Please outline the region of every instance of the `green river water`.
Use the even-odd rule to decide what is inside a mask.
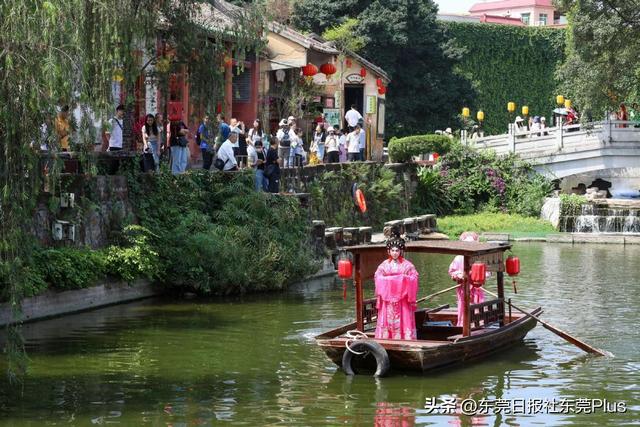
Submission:
[[[353,289],[349,289],[347,303],[342,300],[342,285],[331,278],[311,281],[277,295],[254,295],[236,299],[188,300],[151,299],[24,325],[30,362],[28,376],[22,387],[0,380],[0,426],[118,426],[281,425],[302,426],[331,425],[392,426],[433,425],[574,425],[579,426],[640,425],[640,326],[637,313],[640,297],[640,246],[536,244],[517,244],[514,251],[520,256],[522,273],[518,278],[518,296],[507,287],[507,295],[524,307],[542,306],[545,311],[542,317],[593,345],[615,353],[613,358],[590,357],[538,325],[521,344],[478,362],[464,364],[422,375],[397,374],[379,380],[366,376],[346,377],[314,343],[313,336],[353,319]],[[420,255],[411,257],[421,274],[419,295],[425,295],[451,285],[446,273],[451,256]],[[469,416],[454,412],[434,414],[434,401],[442,412],[447,412],[446,399],[454,398],[493,401],[489,414]],[[618,413],[607,413],[601,408],[590,414],[574,412],[597,399],[604,405],[618,405]],[[430,306],[456,302],[454,292],[437,298]],[[569,409],[535,404],[554,400],[567,402]],[[507,410],[496,411],[496,405],[508,405]]]

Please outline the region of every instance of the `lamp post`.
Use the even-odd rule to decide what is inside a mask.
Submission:
[[[483,127],[483,123],[485,116],[483,111],[481,110],[479,110],[476,115],[476,116],[478,123],[478,133],[480,137],[483,137],[484,136]]]
[[[512,116],[512,115],[516,109],[516,105],[515,102],[508,102],[507,106],[507,110],[509,113],[509,125],[508,129],[511,131],[513,123]]]
[[[463,107],[462,111],[463,123],[463,128],[461,131],[461,137],[462,141],[466,146],[468,142],[467,139],[467,129],[468,125],[467,122],[468,118],[470,115],[470,111],[468,107]]]
[[[559,108],[563,107],[565,103],[565,99],[563,95],[557,95],[556,98],[556,102]],[[557,126],[561,126],[562,122],[562,115],[558,113],[559,114],[554,113],[555,119],[555,125]]]

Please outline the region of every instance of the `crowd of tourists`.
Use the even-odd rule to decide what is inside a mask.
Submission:
[[[309,141],[305,141],[304,133],[295,117],[282,118],[275,135],[265,130],[261,121],[257,118],[249,129],[242,121],[232,118],[227,122],[223,114],[216,115],[216,123],[212,124],[209,116],[205,115],[200,122],[194,135],[183,121],[163,122],[162,115],[147,115],[138,126],[143,158],[141,163],[144,170],[157,170],[164,159],[169,162],[172,173],[177,174],[184,173],[192,156],[188,146],[189,137],[192,136],[201,152],[202,168],[208,170],[233,171],[246,168],[254,169],[256,190],[260,191],[279,192],[280,168],[365,160],[366,137],[362,115],[353,106],[345,115],[346,128],[341,129],[324,122],[315,122],[315,128]],[[122,130],[124,110],[120,105],[110,123],[108,152],[122,149]]]

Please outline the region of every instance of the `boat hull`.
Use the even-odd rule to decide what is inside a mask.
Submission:
[[[474,331],[471,336],[438,341],[422,340],[409,341],[373,339],[382,345],[387,352],[392,369],[398,371],[414,371],[423,372],[453,364],[481,358],[515,344],[521,342],[528,332],[536,326],[536,319],[524,316],[499,328],[479,331]],[[315,337],[317,342],[327,355],[336,365],[341,366],[343,355],[346,350],[346,339],[339,336],[355,328],[355,322],[333,330]],[[358,363],[364,367],[371,367],[372,358],[359,358]],[[537,316],[543,311],[540,307],[530,312]]]

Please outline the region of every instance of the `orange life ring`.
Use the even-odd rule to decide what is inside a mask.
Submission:
[[[361,189],[357,189],[355,195],[356,202],[359,208],[362,213],[365,213],[367,209],[366,202],[364,195]]]

